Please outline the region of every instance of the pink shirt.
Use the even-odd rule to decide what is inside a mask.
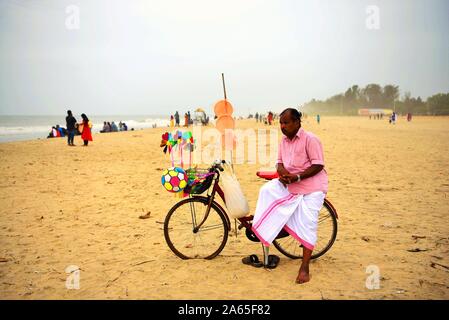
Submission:
[[[279,146],[277,163],[282,163],[286,170],[293,174],[299,174],[303,172],[313,164],[319,164],[324,166],[323,148],[320,141],[315,135],[300,128],[295,137],[291,140],[285,136],[282,139]],[[324,167],[318,174],[300,181],[288,185],[289,192],[295,194],[308,194],[313,192],[320,191],[327,193],[328,185],[328,178]]]

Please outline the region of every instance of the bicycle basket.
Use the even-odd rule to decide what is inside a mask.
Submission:
[[[209,189],[213,181],[214,173],[206,169],[191,168],[186,170],[187,176],[189,181],[188,185],[184,190],[185,193],[194,194],[200,194],[204,192]]]

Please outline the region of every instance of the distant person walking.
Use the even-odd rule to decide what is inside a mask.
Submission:
[[[255,116],[256,122],[257,123],[259,119],[259,114],[256,112]]]
[[[394,112],[390,115],[389,122],[391,124],[395,124],[396,120],[396,113]]]
[[[407,120],[409,123],[412,119],[412,115],[409,111],[409,113],[407,113]]]
[[[81,113],[82,121],[82,122],[79,126],[78,130],[80,131],[82,140],[84,141],[84,146],[88,146],[88,142],[91,141],[93,141],[91,131],[92,125],[87,116],[83,113],[82,115]]]
[[[316,119],[317,123],[320,124],[320,116],[321,115],[317,114]]]
[[[69,110],[67,111],[66,124],[67,131],[68,145],[70,146],[74,146],[74,139],[76,127],[77,120],[73,117],[71,110]]]
[[[268,114],[267,118],[269,126],[270,125],[272,125],[273,117],[273,113],[270,111]]]
[[[175,116],[171,115],[170,120],[170,127],[173,128],[174,126],[174,117]]]
[[[176,126],[178,126],[179,128],[180,122],[180,117],[178,111],[176,111],[174,116],[175,118],[175,122]]]

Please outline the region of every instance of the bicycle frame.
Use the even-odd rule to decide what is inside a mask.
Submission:
[[[193,196],[191,197],[198,198],[203,198],[207,199],[207,203],[208,203],[205,214],[202,221],[196,226],[193,230],[194,233],[199,232],[198,231],[207,219],[209,215],[211,206],[214,201],[215,197],[215,195],[217,192],[225,204],[224,194],[222,190],[218,184],[219,178],[219,173],[220,172],[216,171],[215,172],[216,177],[214,177],[213,187],[212,191],[210,195],[208,193],[207,197],[199,196]],[[215,202],[216,204],[222,212],[226,219],[227,223],[228,230],[230,230],[230,220],[226,212],[223,207],[219,204]]]
[[[219,177],[220,175],[218,170],[215,172],[216,176],[214,179],[212,191],[210,195],[208,193],[207,197],[203,197],[207,199],[208,203],[205,214],[203,219],[193,230],[194,233],[196,233],[204,223],[207,219],[210,212],[210,209],[213,202],[217,193],[224,203],[226,204],[224,193],[219,184]],[[253,220],[253,216],[252,215],[239,218],[236,219],[241,223],[238,228],[241,229],[244,227],[247,228],[251,228],[250,222]],[[223,207],[219,203],[215,202],[215,203],[222,212],[226,220],[227,224],[228,230],[231,230],[231,222],[229,217],[227,213]],[[192,196],[195,197],[201,197],[203,196]]]

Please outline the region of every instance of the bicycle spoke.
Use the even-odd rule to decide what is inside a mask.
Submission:
[[[201,227],[199,231],[197,232],[199,233],[203,231],[206,231],[215,229],[219,228],[223,228],[223,225],[221,224],[215,224],[217,225],[213,225],[205,227]]]
[[[331,217],[330,215],[326,215],[328,216],[320,217],[318,223],[321,223],[328,219],[332,218]]]
[[[196,213],[195,206],[194,202],[191,202],[190,205],[192,221],[193,228],[196,228],[197,224],[196,217]]]

